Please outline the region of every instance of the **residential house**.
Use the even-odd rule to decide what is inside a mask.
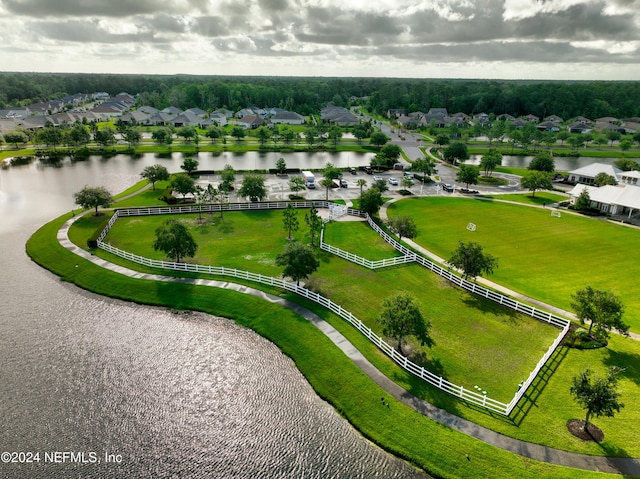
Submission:
[[[338,126],[354,126],[359,124],[359,119],[351,112],[345,108],[329,105],[320,111],[321,120],[324,122],[334,124]]]
[[[280,110],[282,111],[277,111],[270,116],[270,121],[275,124],[284,124],[301,125],[305,123],[305,118],[301,115],[295,112]]]
[[[248,129],[255,129],[262,125],[264,121],[260,116],[253,114],[255,115],[247,115],[237,121],[238,125]]]
[[[560,126],[559,122],[547,120],[537,124],[536,126],[538,130],[546,132],[556,132],[560,131]]]
[[[524,117],[524,118],[527,122],[531,122],[538,123],[540,119],[540,118],[532,114],[529,114]]]
[[[546,122],[562,123],[564,120],[560,117],[557,115],[550,115],[542,119]]]
[[[387,118],[394,119],[398,119],[401,117],[406,116],[406,110],[402,109],[389,109],[386,114]]]
[[[592,126],[588,123],[580,121],[570,124],[567,130],[571,133],[578,133],[582,134],[591,132],[593,130]]]

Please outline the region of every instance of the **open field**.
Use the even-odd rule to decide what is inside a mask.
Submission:
[[[495,399],[508,402],[515,392],[518,383],[525,378],[558,333],[557,329],[472,296],[451,286],[429,271],[416,265],[373,272],[321,251],[321,267],[308,282],[310,286],[346,307],[378,333],[383,334],[377,320],[382,300],[395,292],[406,291],[416,296],[426,318],[432,322],[436,347],[426,353],[425,367],[470,390],[478,383]],[[190,262],[241,269],[272,276],[280,276],[282,268],[275,265],[275,256],[284,250],[288,242],[282,226],[282,211],[227,212],[222,221],[215,215],[204,214],[202,224],[196,215],[172,216],[188,224],[199,246],[197,255]],[[154,231],[168,216],[123,218],[118,220],[105,240],[114,246],[152,259],[164,259],[164,253],[153,251]],[[347,247],[345,239],[352,237],[359,246],[356,251],[365,255],[368,244],[373,244],[370,259],[380,259],[396,255],[393,250],[363,222],[339,222],[328,226],[328,236],[335,238],[338,247]],[[307,242],[304,226],[295,236]],[[305,210],[301,210],[298,216],[303,217]]]
[[[69,216],[65,215],[41,227],[28,242],[27,249],[33,259],[67,281],[99,294],[145,304],[151,304],[173,308],[187,308],[235,319],[238,323],[253,329],[279,346],[281,350],[295,361],[297,367],[308,379],[319,395],[324,398],[368,438],[392,453],[439,477],[468,477],[500,479],[522,478],[577,479],[613,478],[617,476],[560,467],[529,460],[485,444],[434,422],[398,403],[384,393],[358,369],[314,327],[281,307],[236,292],[181,284],[163,284],[159,282],[134,280],[105,270],[79,258],[62,247],[56,240],[56,231]],[[354,336],[356,345],[364,350],[376,348],[325,310],[322,314],[328,321],[340,325]],[[398,377],[403,375],[387,358],[373,358],[376,363],[384,362],[386,369],[395,370]],[[381,408],[380,401],[381,394],[391,403],[391,408]],[[421,387],[417,384],[409,390],[418,393]],[[539,435],[546,435],[546,427],[537,431]],[[626,448],[623,452],[633,455],[638,453]],[[472,458],[468,462],[464,454]]]
[[[409,374],[400,370],[350,326],[334,316],[331,322],[337,327],[385,373],[414,394],[448,410],[510,436],[529,441],[590,454],[640,454],[640,448],[628,448],[627,443],[635,444],[625,423],[637,420],[636,405],[640,396],[635,378],[640,368],[640,355],[635,353],[636,343],[614,337],[608,350],[581,352],[563,348],[555,355],[551,365],[534,384],[510,420],[491,416],[423,383]],[[539,348],[538,358],[551,340],[540,336],[540,331],[547,331],[553,338],[558,331],[530,320],[519,321],[514,317],[502,317],[490,309],[501,309],[491,304],[481,305],[478,299],[453,287],[416,265],[374,273],[322,252],[322,265],[319,272],[310,280],[309,286],[330,297],[376,327],[377,306],[389,293],[389,284],[401,284],[418,297],[426,317],[433,321],[436,346],[427,352],[427,366],[455,381],[459,377],[473,377],[492,397],[508,399],[514,393],[514,387],[531,368],[525,361],[512,364],[505,358],[510,354]],[[602,370],[604,365],[617,364],[628,368],[629,373],[622,382],[626,391],[625,399],[627,406],[616,419],[597,419],[608,431],[606,442],[599,446],[584,443],[569,436],[564,425],[568,419],[582,416],[582,412],[569,397],[568,386],[572,377],[585,367],[585,360],[593,369]],[[378,242],[377,237],[363,223],[331,223],[327,229],[329,236],[348,242],[349,236],[358,235],[359,243]],[[320,307],[308,305],[323,316],[328,314]],[[473,318],[469,311],[480,311],[480,317]],[[509,374],[517,378],[514,382],[506,381]],[[461,326],[460,317],[467,323]],[[294,295],[293,300],[300,302]]]
[[[460,240],[479,242],[487,252],[498,258],[499,266],[492,276],[491,280],[524,294],[570,311],[571,295],[578,289],[588,285],[601,289],[611,290],[620,297],[626,308],[625,321],[631,325],[632,331],[640,332],[640,267],[640,263],[634,260],[640,247],[640,231],[617,224],[562,212],[562,218],[551,217],[549,209],[525,207],[497,202],[457,198],[435,197],[410,199],[391,204],[388,215],[407,215],[413,217],[418,225],[419,234],[415,242],[445,259],[449,258]],[[470,221],[478,225],[475,232],[467,231],[466,226]]]

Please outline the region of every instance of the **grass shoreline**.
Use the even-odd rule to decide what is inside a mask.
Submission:
[[[27,242],[27,252],[34,261],[67,281],[95,293],[136,303],[179,309],[191,309],[233,319],[238,323],[250,328],[276,344],[284,354],[290,357],[320,397],[327,401],[346,419],[367,438],[384,449],[436,477],[497,477],[550,478],[607,477],[606,475],[537,462],[493,447],[430,420],[394,400],[383,392],[317,330],[308,322],[281,307],[238,293],[217,289],[213,295],[210,288],[180,284],[163,285],[153,282],[124,278],[92,264],[74,255],[59,244],[55,235],[59,227],[69,217],[65,215],[41,227]],[[381,395],[392,404],[393,414],[379,407]],[[473,461],[467,461],[464,455],[468,455]],[[332,371],[341,371],[338,376]]]

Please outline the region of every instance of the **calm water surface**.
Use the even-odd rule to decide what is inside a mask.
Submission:
[[[138,160],[114,159],[67,164],[60,168],[44,167],[37,163],[0,171],[0,250],[2,306],[0,310],[0,451],[40,452],[40,464],[0,464],[0,478],[123,478],[127,477],[262,478],[413,478],[426,476],[367,442],[327,404],[320,400],[292,363],[272,344],[231,321],[197,313],[176,314],[162,309],[133,305],[96,296],[64,283],[31,262],[23,251],[26,240],[41,224],[74,207],[72,193],[86,185],[104,184],[110,191],[121,191],[138,180],[143,164]],[[84,452],[84,465],[57,455],[58,463],[45,463],[45,452]]]

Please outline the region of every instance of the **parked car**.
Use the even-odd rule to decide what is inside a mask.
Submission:
[[[378,175],[374,175],[373,177],[373,181],[377,181],[382,180],[384,179],[382,177]]]
[[[340,180],[340,185],[342,188],[346,188],[348,187],[348,183],[347,180],[343,179]]]
[[[408,172],[404,172],[404,176],[410,179],[410,180],[414,180],[414,177],[412,173]]]
[[[364,167],[364,169],[367,174],[372,174],[372,172],[373,172],[371,167],[368,166]]]
[[[442,185],[443,190],[449,192],[453,192],[454,190],[454,186],[450,184],[446,184]]]
[[[394,186],[398,186],[398,179],[394,177],[392,177],[388,180],[390,184]]]

